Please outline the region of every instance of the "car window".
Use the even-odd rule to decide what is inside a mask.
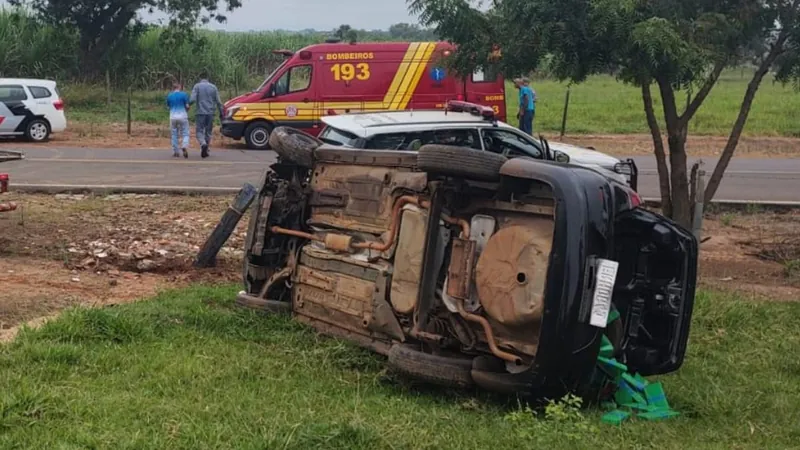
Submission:
[[[461,146],[480,150],[481,146],[478,131],[474,129],[457,128],[459,129],[441,129],[400,133],[379,134],[372,137],[367,143],[366,148],[373,149],[413,150],[418,150],[422,145],[435,144],[440,145]]]
[[[38,99],[47,98],[51,97],[51,92],[47,88],[36,86],[28,86],[34,99]]]
[[[517,157],[524,156],[542,159],[542,150],[531,141],[510,130],[490,129],[484,129],[482,132],[485,150],[511,157]]]
[[[283,74],[280,79],[276,82],[275,89],[275,95],[279,96],[302,91],[307,90],[311,84],[312,68],[310,65],[294,66]]]
[[[327,126],[319,136],[322,141],[329,144],[343,146],[354,146],[358,138],[354,134],[329,126]]]
[[[0,101],[23,101],[29,99],[22,85],[0,85]]]

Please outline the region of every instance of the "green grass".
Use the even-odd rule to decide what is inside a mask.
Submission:
[[[616,134],[649,133],[645,118],[640,89],[620,82],[609,76],[595,76],[571,88],[567,125],[567,134]],[[749,117],[744,133],[751,136],[779,136],[800,137],[800,96],[791,86],[775,83],[767,76],[758,92]],[[691,123],[689,133],[704,135],[728,135],[737,116],[742,99],[751,75],[748,71],[731,70],[723,75]],[[534,130],[553,133],[560,131],[567,88],[567,84],[549,80],[533,80],[532,85],[538,96],[537,109]],[[518,107],[517,91],[511,85],[507,89],[507,102],[509,117],[513,124]],[[657,90],[653,88],[656,116],[663,117],[660,100]],[[678,94],[680,111],[685,107],[686,93]]]
[[[567,134],[615,134],[648,133],[639,89],[623,84],[609,76],[596,76],[581,84],[572,87],[567,126]],[[790,87],[769,81],[764,82],[758,94],[745,130],[745,135],[800,137],[800,96]],[[725,74],[696,116],[690,128],[692,134],[728,136],[748,81],[747,73],[743,79],[738,71],[732,71]],[[66,85],[63,89],[67,104],[67,113],[70,120],[95,123],[125,122],[127,113],[127,92],[114,92],[111,106],[107,105],[107,95],[103,87],[79,85]],[[548,80],[534,80],[533,85],[539,98],[534,131],[552,134],[560,131],[565,95],[568,85]],[[167,124],[168,116],[164,103],[166,91],[134,91],[132,99],[133,121],[154,124]],[[517,91],[509,84],[507,88],[507,104],[510,122],[514,124],[517,107]],[[237,93],[233,88],[222,88],[221,95],[225,101]],[[251,79],[240,93],[258,86],[261,80]],[[660,117],[661,108],[658,102],[656,112]]]
[[[199,288],[162,294],[152,301],[106,309],[72,310],[39,330],[23,332],[15,343],[0,347],[0,448],[112,448],[127,449],[197,448],[393,449],[502,448],[785,448],[796,446],[800,435],[800,334],[795,323],[800,311],[799,304],[750,303],[704,293],[698,297],[687,364],[675,375],[661,377],[672,405],[684,414],[679,418],[657,423],[631,422],[618,427],[601,424],[596,410],[577,415],[556,410],[550,420],[534,417],[511,401],[505,402],[481,393],[462,393],[415,387],[386,375],[381,358],[337,340],[324,338],[286,318],[266,318],[232,309],[233,288]]]

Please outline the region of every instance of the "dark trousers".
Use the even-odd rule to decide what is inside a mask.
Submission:
[[[535,110],[527,110],[523,112],[520,118],[519,125],[519,129],[527,134],[532,135],[533,133],[533,123],[535,114]]]

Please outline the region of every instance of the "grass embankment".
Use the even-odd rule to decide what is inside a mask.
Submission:
[[[596,76],[581,84],[572,86],[567,126],[567,134],[615,134],[648,133],[639,89],[619,82],[611,76]],[[766,80],[759,91],[744,132],[750,136],[773,136],[800,137],[800,95],[790,87]],[[737,70],[725,73],[693,121],[690,131],[696,135],[727,135],[736,117],[749,77],[749,72],[743,75]],[[107,92],[101,87],[67,85],[63,89],[67,102],[69,120],[94,123],[125,122],[127,113],[127,93],[119,92],[112,94],[112,104],[107,104]],[[535,131],[553,134],[560,130],[567,84],[550,80],[534,80],[533,85],[539,98],[535,123]],[[134,91],[132,101],[133,121],[153,124],[167,124],[167,115],[164,105],[165,91]],[[509,121],[514,124],[518,104],[516,90],[509,83],[507,90]],[[234,89],[221,88],[222,98],[227,99],[235,95]],[[247,88],[253,89],[260,83],[254,79]],[[656,104],[657,114],[661,109],[660,104]]]
[[[197,288],[163,294],[151,301],[109,309],[73,310],[39,330],[23,332],[15,343],[0,347],[0,448],[328,448],[571,448],[789,448],[800,440],[800,336],[796,324],[800,305],[787,303],[750,303],[705,293],[698,297],[687,364],[675,375],[662,377],[672,405],[684,414],[679,418],[657,423],[635,422],[618,427],[601,424],[598,411],[575,415],[562,405],[550,420],[535,418],[512,401],[505,403],[482,394],[413,389],[387,376],[381,359],[340,341],[324,338],[286,318],[265,318],[232,309],[233,288]]]

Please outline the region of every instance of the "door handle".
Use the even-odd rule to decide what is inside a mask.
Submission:
[[[303,101],[305,103],[309,103],[310,101],[310,99],[308,98],[304,98]]]

